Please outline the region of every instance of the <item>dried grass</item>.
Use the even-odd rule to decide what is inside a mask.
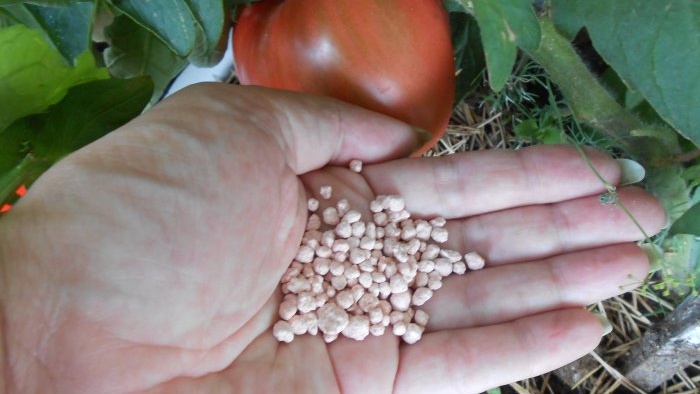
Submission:
[[[503,123],[501,111],[491,115],[488,108],[479,109],[467,103],[462,103],[453,110],[452,118],[445,135],[434,148],[427,152],[425,156],[441,156],[460,152],[493,149],[514,149],[522,146],[514,136]]]

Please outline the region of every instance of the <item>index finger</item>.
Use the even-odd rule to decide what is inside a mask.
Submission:
[[[405,199],[407,210],[418,217],[444,216],[449,219],[475,215],[520,206],[558,202],[604,192],[606,188],[592,168],[604,179],[611,184],[618,184],[620,176],[620,168],[613,158],[592,149],[584,149],[586,159],[573,146],[535,146],[518,150],[480,151],[435,158],[406,159],[368,166],[363,170],[363,174],[376,194],[399,194]]]
[[[332,98],[254,86],[243,86],[215,83],[204,83],[191,86],[170,97],[141,117],[141,121],[147,119],[151,121],[158,120],[177,124],[179,130],[194,135],[197,140],[211,141],[212,146],[227,146],[226,140],[237,137],[236,141],[229,143],[239,147],[241,151],[262,149],[271,145],[277,152],[271,153],[280,156],[294,173],[301,174],[321,168],[327,164],[342,165],[355,158],[371,163],[407,156],[424,142],[425,138],[409,125],[387,116]],[[239,155],[229,155],[232,161],[240,160]]]

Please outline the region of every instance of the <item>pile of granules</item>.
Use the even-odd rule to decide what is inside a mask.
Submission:
[[[273,334],[279,341],[291,342],[295,335],[322,333],[326,342],[331,342],[341,335],[360,341],[370,335],[381,336],[388,329],[409,344],[417,342],[421,337],[428,321],[428,313],[416,308],[427,302],[442,285],[442,279],[452,274],[463,274],[469,269],[475,270],[484,267],[484,259],[474,251],[463,256],[454,250],[442,249],[437,245],[446,242],[449,234],[444,227],[446,220],[440,217],[429,220],[413,220],[401,196],[379,196],[369,204],[373,219],[365,223],[360,212],[351,208],[346,198],[318,213],[320,202],[313,198],[308,200],[309,214],[305,233],[296,256],[280,281],[284,298],[279,307],[280,320],[273,326]],[[332,190],[329,186],[323,186],[319,193],[323,199],[330,199]],[[362,162],[352,161],[349,167],[356,172],[361,171]]]

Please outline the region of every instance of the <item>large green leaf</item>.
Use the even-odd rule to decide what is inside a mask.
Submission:
[[[205,66],[215,65],[223,56],[223,51],[218,50],[217,46],[224,31],[225,21],[225,10],[223,0],[185,0],[197,23],[197,37],[195,47],[188,59],[196,65]]]
[[[0,9],[4,14],[18,22],[34,29],[42,34],[46,41],[56,48],[68,63],[73,64],[77,56],[89,49],[92,24],[95,8],[93,2],[75,2],[68,5],[50,6],[27,4],[17,4]]]
[[[657,1],[639,0],[596,0],[577,2],[577,6],[571,6],[571,0],[553,0],[553,13],[560,20],[581,20],[586,27],[596,49],[631,88],[640,91],[662,118],[695,144],[700,146],[700,113],[697,109],[700,103],[700,3],[696,0],[661,0]],[[567,28],[571,30],[571,23],[559,22]]]
[[[700,203],[698,203],[685,212],[673,225],[670,230],[670,234],[691,234],[696,236],[700,236]]]
[[[151,96],[152,83],[147,77],[126,80],[118,79],[97,80],[73,87],[59,103],[50,107],[46,113],[31,115],[17,120],[0,132],[0,203],[6,202],[20,185],[29,185],[58,160],[103,136],[137,116],[142,110]]]
[[[471,92],[481,84],[485,67],[484,53],[477,23],[473,16],[462,11],[449,12],[451,30],[452,28],[452,40],[455,53],[455,60],[457,71],[457,81],[455,103],[459,103]]]
[[[552,7],[551,11],[552,19],[558,31],[568,39],[573,40],[578,33],[584,26],[584,21],[581,17],[581,8],[585,6],[584,2],[565,0],[550,0],[552,3]]]
[[[129,79],[111,79],[95,81],[73,87],[62,101],[52,107],[47,114],[41,115],[41,119],[29,119],[33,124],[43,126],[33,142],[32,154],[42,159],[54,162],[66,155],[94,141],[139,115],[150,99],[153,86],[151,80],[146,77]]]
[[[505,85],[511,73],[516,58],[518,46],[526,50],[535,50],[539,45],[540,35],[539,24],[530,0],[472,0],[474,14],[480,28],[489,76],[489,84],[494,91],[500,91]]]
[[[75,67],[68,66],[60,55],[46,43],[39,33],[23,25],[14,25],[0,30],[0,104],[0,130],[5,127],[14,120],[30,114],[43,111],[50,105],[59,101],[71,86],[93,80],[110,77],[106,69],[96,67],[92,55],[87,52],[77,57]]]
[[[186,57],[192,52],[196,44],[197,30],[195,17],[184,0],[112,0],[112,4],[148,30],[165,43],[180,57]]]
[[[104,53],[105,63],[114,76],[126,78],[145,75],[149,76],[153,79],[154,89],[151,103],[157,101],[171,81],[185,66],[187,62],[175,54],[161,41],[147,30],[141,28],[134,22],[126,16],[120,16],[114,19],[113,24],[106,28],[105,32],[110,45]]]

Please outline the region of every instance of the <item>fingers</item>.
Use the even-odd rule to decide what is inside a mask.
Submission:
[[[628,291],[642,283],[648,272],[649,262],[644,252],[634,244],[624,244],[563,255],[541,261],[488,268],[462,276],[446,278],[443,286],[423,308],[430,316],[429,331],[487,325],[509,321],[526,316],[562,308],[584,306]]]
[[[549,205],[531,206],[491,213],[463,220],[451,221],[448,225],[450,236],[446,247],[460,251],[475,250],[485,257],[489,265],[496,265],[544,257],[572,251],[643,239],[645,233],[650,236],[657,233],[666,223],[664,210],[658,201],[648,193],[638,188],[632,187],[618,190],[618,195],[621,202],[637,223],[636,224],[619,205],[605,205],[601,203],[598,196],[591,196]],[[638,223],[645,232],[639,230]]]
[[[394,392],[403,393],[476,393],[511,382],[538,375],[566,364],[584,355],[596,347],[603,333],[603,327],[595,316],[581,309],[569,309],[528,317],[504,324],[469,329],[440,331],[426,335],[417,344],[401,347],[401,357]]]
[[[186,89],[165,101],[161,107],[191,113],[199,108],[207,108],[208,116],[200,116],[198,122],[210,123],[215,121],[222,126],[214,130],[220,134],[245,132],[246,128],[256,130],[248,137],[253,138],[269,137],[267,143],[276,144],[285,157],[288,165],[298,174],[320,168],[327,164],[344,164],[353,159],[359,159],[370,163],[408,155],[422,143],[409,125],[386,116],[330,98],[251,86],[238,86],[222,84],[200,84]]]
[[[605,187],[573,146],[536,146],[515,151],[500,151],[474,152],[430,159],[407,159],[366,167],[363,173],[377,194],[398,194],[404,197],[409,211],[419,216],[433,216],[440,215],[450,218],[469,216],[513,207],[561,201],[602,192]],[[618,182],[620,171],[618,164],[611,158],[599,152],[586,149],[586,153],[591,163],[605,180],[613,184]]]

